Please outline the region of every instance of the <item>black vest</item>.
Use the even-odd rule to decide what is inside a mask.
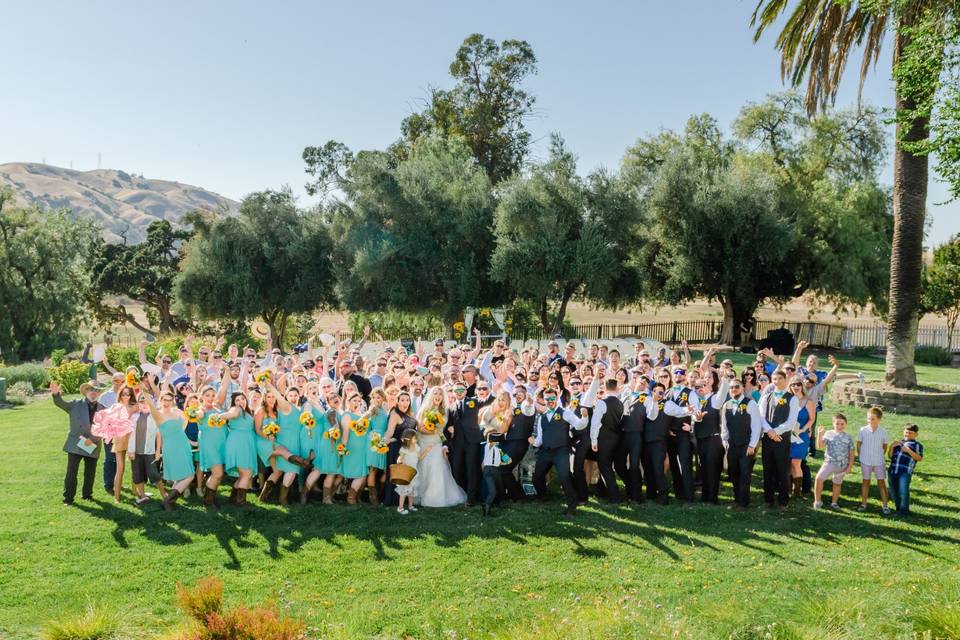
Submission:
[[[523,414],[520,408],[515,408],[513,414],[513,419],[506,435],[506,441],[514,441],[527,440],[532,434],[536,418],[536,414],[529,416]]]
[[[618,438],[621,431],[621,424],[624,410],[622,402],[615,396],[608,396],[602,400],[606,406],[606,410],[602,417],[599,431],[598,438],[606,438],[613,439]]]
[[[552,419],[548,419],[546,413],[541,414],[537,417],[541,431],[541,447],[544,449],[553,449],[569,447],[570,443],[570,433],[571,425],[562,417],[562,411],[558,408]]]
[[[671,434],[676,435],[684,432],[682,426],[691,424],[691,418],[688,416],[677,418],[671,418],[670,430]],[[686,408],[689,403],[689,397],[692,393],[691,388],[683,387],[675,398],[670,398],[681,408]]]
[[[646,421],[646,408],[645,404],[648,394],[642,392],[634,401],[631,406],[629,413],[626,414],[624,424],[624,432],[643,432]]]
[[[694,430],[695,436],[699,439],[703,439],[714,436],[718,436],[721,434],[720,417],[720,412],[712,406],[711,398],[704,399],[701,399],[702,405],[700,410],[705,412],[703,419],[694,425]]]
[[[455,423],[455,434],[462,436],[465,442],[475,444],[483,442],[482,430],[479,425],[478,416],[480,410],[494,401],[493,397],[489,396],[486,401],[481,402],[477,397],[465,397],[461,405],[456,412]]]
[[[738,401],[731,399],[726,402],[723,407],[728,435],[728,442],[730,446],[735,446],[744,447],[748,446],[752,435],[751,424],[751,418],[748,410],[749,406],[750,398],[742,394]]]
[[[778,400],[775,394],[771,392],[766,409],[766,419],[772,428],[776,428],[784,424],[789,417],[790,411],[790,404],[793,397],[792,393],[787,392]]]
[[[646,419],[644,433],[644,442],[650,442],[661,441],[665,439],[674,419],[664,412],[665,401],[661,401],[658,413],[657,418],[653,420]]]

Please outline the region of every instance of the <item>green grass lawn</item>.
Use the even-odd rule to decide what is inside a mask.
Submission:
[[[194,496],[173,513],[164,513],[156,502],[142,510],[127,502],[115,507],[97,481],[96,501],[67,508],[59,503],[66,456],[60,451],[68,418],[47,399],[0,413],[0,426],[6,445],[0,470],[0,638],[34,638],[48,619],[82,612],[90,602],[121,611],[127,638],[150,638],[181,622],[174,600],[174,585],[214,573],[224,580],[228,605],[275,600],[284,610],[307,621],[312,637],[519,638],[912,638],[925,629],[937,630],[929,637],[960,637],[960,615],[955,607],[960,591],[960,424],[955,420],[916,418],[927,453],[912,484],[914,518],[905,521],[880,515],[875,488],[868,513],[856,513],[859,467],[844,486],[843,512],[813,512],[806,501],[780,513],[763,509],[756,475],[752,510],[742,515],[729,509],[730,487],[724,484],[724,506],[607,506],[593,502],[575,519],[559,518],[560,503],[506,507],[494,518],[482,521],[478,509],[425,510],[403,517],[386,508],[311,505],[286,511],[273,505],[205,512]],[[922,381],[960,382],[958,370],[921,367]],[[865,422],[864,410],[844,406],[853,431]],[[850,370],[874,371],[882,361],[847,360]],[[884,424],[895,435],[909,417],[889,415]]]

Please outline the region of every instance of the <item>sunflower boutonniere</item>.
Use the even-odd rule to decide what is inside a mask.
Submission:
[[[747,412],[746,411],[748,407],[748,403],[743,402],[738,405],[738,412],[742,414],[742,413]]]
[[[519,408],[515,408],[514,410],[514,414],[515,416],[519,416],[521,413],[521,409]]]
[[[786,399],[783,397],[781,397],[777,399],[777,406],[782,406],[786,405]]]
[[[579,407],[579,399],[575,398],[573,399],[572,399],[570,404],[571,408],[576,409]]]
[[[558,410],[554,415],[554,418],[553,416],[554,421],[559,421],[563,418]]]
[[[469,400],[467,403],[467,407],[471,409],[475,408],[476,406],[476,402],[473,400]]]

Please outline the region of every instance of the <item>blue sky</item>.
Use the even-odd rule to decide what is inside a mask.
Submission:
[[[400,119],[419,107],[430,85],[449,86],[447,68],[458,45],[468,33],[528,40],[539,59],[539,72],[527,85],[537,97],[537,116],[528,123],[535,137],[534,158],[542,158],[550,131],[559,131],[578,155],[582,173],[601,166],[617,167],[625,149],[639,137],[664,128],[680,128],[691,113],[709,112],[727,127],[743,104],[782,89],[772,34],[754,46],[748,24],[754,0],[676,0],[620,2],[213,2],[0,2],[0,34],[5,60],[0,108],[0,162],[37,161],[80,169],[95,169],[100,151],[104,166],[198,185],[237,199],[252,191],[286,185],[303,194],[302,147],[336,138],[354,149],[384,147],[398,136]],[[929,201],[933,217],[929,240],[935,244],[960,231],[960,203],[935,206],[948,198],[946,187],[931,180]],[[864,101],[881,106],[892,104],[888,49],[865,88]],[[854,64],[837,106],[854,104],[857,86]],[[881,177],[889,184],[893,176],[889,166]]]

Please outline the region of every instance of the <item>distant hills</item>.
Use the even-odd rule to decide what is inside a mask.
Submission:
[[[90,217],[98,221],[104,228],[104,236],[108,241],[119,242],[124,236],[130,244],[144,239],[146,229],[151,222],[163,219],[177,224],[183,214],[194,209],[225,210],[236,213],[239,203],[202,188],[171,181],[144,178],[118,170],[101,170],[79,171],[37,163],[0,163],[0,188],[9,187],[13,189],[18,204],[22,206],[36,205],[48,209],[68,208],[77,216]]]

